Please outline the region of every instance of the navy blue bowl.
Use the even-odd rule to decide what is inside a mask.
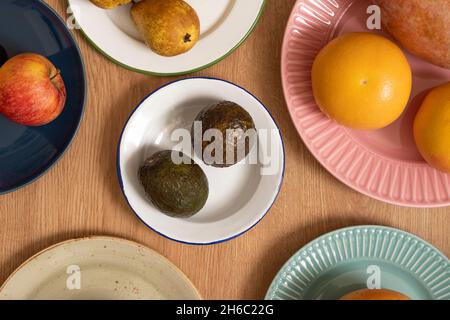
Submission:
[[[35,0],[0,0],[0,66],[8,59],[20,53],[29,52],[40,54],[46,57],[60,70],[67,89],[67,100],[62,114],[54,121],[46,126],[38,127],[28,127],[19,125],[12,122],[0,115],[0,194],[7,193],[24,186],[40,177],[61,158],[75,136],[83,114],[86,95],[86,87],[84,67],[79,48],[63,20],[44,2]]]

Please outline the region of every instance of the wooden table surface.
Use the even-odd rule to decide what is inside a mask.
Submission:
[[[64,240],[91,235],[106,235],[122,237],[142,243],[166,256],[182,270],[195,284],[205,299],[259,299],[263,298],[274,276],[287,259],[301,247],[323,233],[347,226],[366,224],[376,224],[396,227],[415,234],[432,243],[446,255],[450,255],[450,209],[412,209],[385,204],[362,195],[345,186],[322,168],[303,144],[290,120],[282,91],[280,71],[281,45],[286,23],[295,0],[269,0],[261,21],[252,35],[235,53],[217,65],[192,75],[219,77],[239,84],[258,96],[272,113],[280,126],[285,143],[287,163],[284,183],[277,202],[263,220],[253,229],[237,239],[213,246],[193,246],[180,244],[163,238],[140,223],[128,207],[120,190],[116,174],[116,148],[122,128],[127,118],[139,101],[151,91],[176,78],[159,78],[138,74],[119,67],[105,58],[89,45],[79,32],[74,31],[86,64],[89,92],[85,115],[76,139],[61,161],[48,173],[36,182],[16,192],[0,197],[0,282],[4,281],[25,259],[48,246]],[[47,0],[62,16],[66,16],[66,1]]]

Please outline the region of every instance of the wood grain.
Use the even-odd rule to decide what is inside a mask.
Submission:
[[[145,244],[166,256],[185,272],[206,299],[261,299],[279,268],[299,248],[321,234],[340,227],[363,224],[376,224],[396,227],[413,233],[432,243],[446,255],[450,255],[450,209],[412,209],[385,204],[357,193],[338,181],[322,168],[302,143],[289,118],[282,92],[280,70],[280,54],[285,25],[295,0],[269,0],[264,14],[254,33],[235,53],[217,65],[195,74],[222,78],[239,84],[255,94],[270,110],[280,126],[286,146],[287,170],[281,193],[275,205],[259,225],[239,238],[217,245],[204,247],[184,245],[166,239],[151,231],[138,221],[127,206],[120,190],[116,175],[116,149],[122,127],[131,111],[141,99],[151,91],[176,78],[159,78],[142,75],[126,70],[110,62],[89,45],[79,32],[74,32],[84,57],[89,85],[89,95],[84,119],[77,137],[63,159],[46,175],[30,186],[0,198],[0,282],[4,281],[11,272],[30,256],[49,245],[72,238],[90,235],[109,235],[122,237]],[[62,16],[66,16],[66,3],[60,0],[47,0]]]

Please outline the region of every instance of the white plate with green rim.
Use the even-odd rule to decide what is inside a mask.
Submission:
[[[341,298],[345,294],[361,289],[366,288],[369,277],[379,275],[381,288],[399,292],[415,300],[450,300],[450,264],[448,258],[431,245],[416,236],[397,229],[379,226],[358,226],[337,230],[322,236],[308,244],[296,253],[282,268],[273,281],[266,296],[267,300],[333,300]]]
[[[253,30],[262,14],[266,0],[216,0],[212,1],[198,0],[186,0],[198,13],[201,25],[201,38],[194,48],[185,54],[173,57],[164,57],[158,55],[145,45],[131,18],[130,13],[131,4],[122,6],[111,10],[106,10],[99,8],[87,0],[68,0],[69,4],[68,12],[76,18],[77,25],[94,46],[107,57],[116,63],[130,70],[147,74],[162,76],[168,76],[186,74],[206,68],[220,61],[230,54],[241,45]]]
[[[3,285],[0,290],[0,300],[132,300],[142,300],[179,299],[196,300],[200,299],[199,293],[187,277],[175,266],[165,258],[154,251],[139,244],[123,239],[108,237],[91,237],[71,240],[60,243],[48,248],[29,259],[14,272]]]

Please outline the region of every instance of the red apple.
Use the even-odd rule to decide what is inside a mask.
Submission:
[[[29,53],[25,53],[16,56],[7,61],[0,69],[0,113],[16,123],[29,126],[39,126],[47,124],[56,119],[61,113],[64,107],[66,99],[66,91],[64,83],[58,69],[47,59],[41,55]]]

